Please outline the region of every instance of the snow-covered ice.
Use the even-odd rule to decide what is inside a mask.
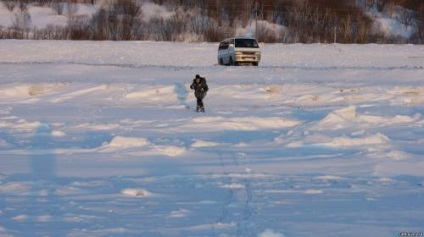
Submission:
[[[238,236],[242,237],[343,236],[397,236],[407,233],[423,234],[424,228],[424,159],[424,46],[408,45],[306,45],[262,44],[263,60],[258,67],[232,67],[218,66],[216,60],[217,43],[205,43],[33,41],[1,40],[0,48],[0,236]],[[195,99],[188,86],[196,73],[207,78],[210,89],[205,100],[206,114],[194,112]]]

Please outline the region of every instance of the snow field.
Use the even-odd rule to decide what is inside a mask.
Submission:
[[[263,61],[259,67],[225,67],[216,65],[216,44],[198,44],[141,42],[58,42],[5,40],[0,45],[0,124],[0,236],[161,236],[258,236],[262,237],[317,236],[395,236],[404,231],[421,233],[424,217],[420,209],[423,193],[423,100],[422,61],[418,59],[422,50],[421,46],[364,45],[263,45]],[[211,88],[205,100],[206,114],[198,114],[193,111],[195,100],[188,86],[196,73],[206,77]]]

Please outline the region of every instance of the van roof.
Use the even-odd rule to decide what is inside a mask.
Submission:
[[[255,38],[251,37],[229,37],[231,38],[227,38],[224,40],[223,41],[231,40],[232,39],[250,39],[257,40]]]

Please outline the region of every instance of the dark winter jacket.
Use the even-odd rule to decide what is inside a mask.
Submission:
[[[201,77],[199,78],[197,78],[193,79],[193,83],[190,86],[191,89],[194,90],[195,97],[201,99],[202,99],[205,97],[208,90],[209,89],[205,78]]]

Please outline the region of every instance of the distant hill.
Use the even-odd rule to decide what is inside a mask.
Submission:
[[[256,37],[260,42],[275,43],[411,43],[422,44],[424,40],[424,1],[390,0],[344,0],[306,0],[302,1],[286,0],[146,0],[24,0],[18,1],[2,0],[0,6],[0,39],[12,38],[16,39],[127,40],[181,41],[188,42],[216,42],[230,36],[247,36]]]

